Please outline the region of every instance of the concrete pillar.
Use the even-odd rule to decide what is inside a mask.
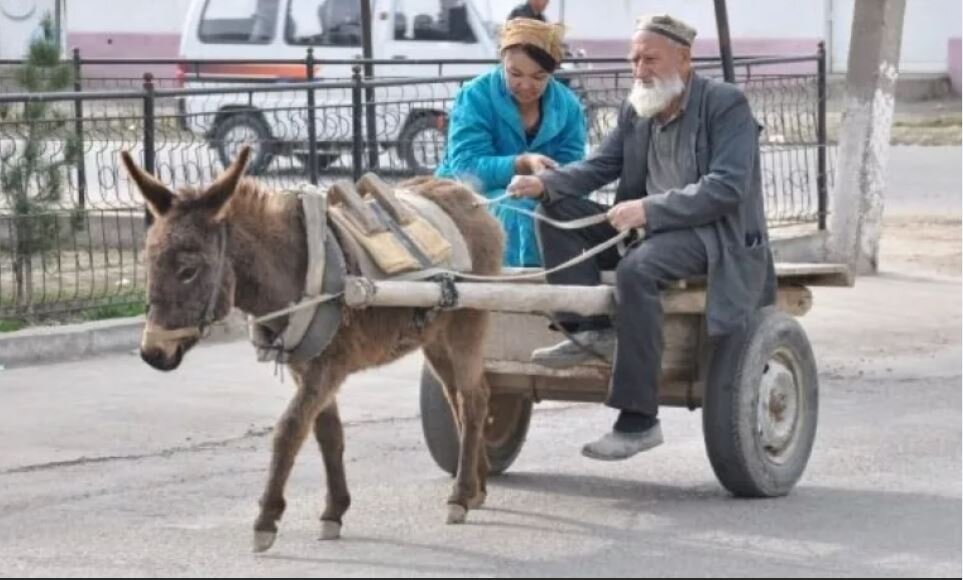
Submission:
[[[879,241],[882,225],[884,179],[892,122],[905,4],[906,0],[856,0],[850,46],[842,122],[840,130],[834,194],[832,198],[828,246],[830,260],[849,264],[858,273],[872,273],[877,271]]]

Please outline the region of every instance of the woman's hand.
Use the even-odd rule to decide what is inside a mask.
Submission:
[[[547,156],[535,153],[527,153],[516,157],[514,163],[515,173],[519,175],[534,175],[546,169],[555,169],[559,166],[554,160]]]
[[[506,190],[514,197],[520,198],[524,197],[535,198],[541,197],[545,191],[543,182],[537,176],[529,176],[515,175]]]

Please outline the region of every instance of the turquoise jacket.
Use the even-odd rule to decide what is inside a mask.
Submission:
[[[499,67],[472,80],[459,91],[450,115],[447,147],[443,161],[435,172],[436,176],[463,180],[471,183],[476,190],[490,199],[502,195],[515,173],[514,158],[522,153],[538,153],[550,157],[561,165],[584,159],[586,144],[586,125],[583,109],[574,93],[554,78],[550,80],[541,100],[541,120],[536,134],[530,142],[526,137],[519,110],[508,90],[503,67]],[[492,212],[502,224],[506,234],[504,261],[505,266],[540,266],[542,262],[536,239],[533,219],[507,208],[511,206],[534,210],[537,200],[511,198],[491,207]]]

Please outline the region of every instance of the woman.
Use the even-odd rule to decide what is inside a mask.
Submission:
[[[573,92],[552,77],[563,56],[561,27],[532,19],[517,18],[507,22],[502,31],[500,49],[502,63],[492,71],[473,79],[458,92],[450,117],[447,150],[435,176],[466,180],[490,199],[502,195],[514,175],[537,173],[544,169],[584,158],[586,139],[586,125],[581,105]],[[528,198],[510,198],[490,207],[506,232],[505,266],[541,266],[541,258],[535,235],[533,219],[511,209],[517,207],[533,211],[538,201]]]

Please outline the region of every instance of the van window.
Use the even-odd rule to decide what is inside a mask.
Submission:
[[[467,43],[476,43],[477,41],[469,22],[468,8],[463,0],[397,0],[395,7],[394,38],[400,41],[443,41]]]
[[[237,43],[268,44],[274,39],[279,9],[280,0],[207,0],[200,20],[199,35],[202,42],[211,43]]]
[[[285,39],[289,44],[357,47],[361,46],[361,21],[360,2],[356,0],[291,0],[286,18],[285,31]]]

